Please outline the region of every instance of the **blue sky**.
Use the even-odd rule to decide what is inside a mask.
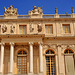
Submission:
[[[0,0],[0,15],[3,15],[4,13],[4,7],[6,7],[6,8],[10,6],[11,5],[13,5],[13,7],[18,9],[18,14],[21,15],[27,15],[29,10],[33,9],[33,6],[36,5],[38,7],[42,7],[40,6],[44,7],[41,9],[43,9],[43,13],[46,14],[55,14],[55,7],[59,8],[58,9],[58,14],[65,14],[66,11],[68,14],[71,14],[71,9],[73,6],[75,10],[75,0]]]

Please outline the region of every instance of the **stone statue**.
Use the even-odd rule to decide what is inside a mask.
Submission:
[[[42,31],[42,27],[40,23],[38,25],[38,32],[41,32]]]
[[[13,10],[13,5],[11,5],[9,9],[9,6],[6,10],[5,6],[4,8],[5,9],[4,16],[17,16],[18,14],[17,9],[14,8]]]
[[[34,28],[32,28],[32,22],[30,25],[30,32],[33,32]]]
[[[58,11],[57,8],[55,8],[55,12],[57,15]]]
[[[33,6],[33,10],[29,11],[29,15],[36,14],[43,14],[43,12],[42,7],[38,7],[38,8],[35,6]]]
[[[2,31],[4,34],[7,30],[7,29],[6,25],[3,25],[2,27]]]
[[[74,8],[72,6],[72,10],[71,8],[72,13],[74,13]]]
[[[10,26],[10,32],[13,33],[14,33],[15,29],[15,26]]]

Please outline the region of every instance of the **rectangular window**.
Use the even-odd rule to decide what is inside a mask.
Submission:
[[[66,33],[70,33],[70,25],[63,25],[63,32]]]
[[[45,26],[46,34],[53,34],[53,25],[47,25]]]
[[[21,34],[26,34],[26,25],[20,25],[19,27],[20,31],[19,29],[20,33]]]

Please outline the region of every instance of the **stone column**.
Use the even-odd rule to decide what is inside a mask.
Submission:
[[[29,42],[30,48],[30,60],[29,64],[30,62],[29,69],[29,74],[27,75],[33,75],[33,43],[31,42]]]
[[[9,70],[9,74],[13,74],[13,66],[14,54],[14,43],[10,43],[10,63]]]
[[[42,44],[43,43],[39,42],[39,75],[43,75],[43,54],[42,49],[43,51],[42,47]]]
[[[62,50],[61,45],[59,45],[57,46],[58,50],[58,62],[59,66],[58,64],[59,68],[58,67],[59,70],[59,75],[65,75],[64,66],[64,58],[61,51]]]
[[[55,55],[56,61],[56,75],[60,75],[57,73],[59,73],[58,68],[58,55],[57,54]]]
[[[0,74],[3,74],[3,69],[4,57],[4,43],[1,43],[1,65]]]

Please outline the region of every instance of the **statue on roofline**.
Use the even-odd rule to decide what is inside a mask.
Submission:
[[[74,8],[72,6],[72,10],[71,8],[72,13],[74,13]]]
[[[38,7],[38,8],[35,6],[33,6],[33,11],[32,8],[30,12],[29,10],[29,15],[34,14],[43,14],[43,12],[42,7]]]
[[[14,8],[13,10],[13,5],[11,5],[9,9],[9,6],[6,10],[5,6],[4,8],[5,9],[4,16],[17,16],[18,14],[17,9]]]

